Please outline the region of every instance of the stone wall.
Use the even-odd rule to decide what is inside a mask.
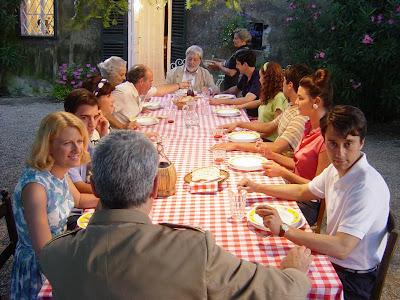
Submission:
[[[20,67],[12,73],[8,72],[3,83],[8,93],[15,96],[28,96],[49,94],[52,88],[52,82],[55,80],[59,65],[63,63],[95,64],[100,61],[101,53],[101,24],[97,22],[82,30],[76,31],[70,29],[69,22],[74,13],[73,6],[73,1],[58,1],[58,34],[55,39],[41,38],[30,38],[20,37],[24,52],[24,58]]]
[[[205,58],[209,58],[212,56],[226,58],[232,53],[232,49],[221,47],[221,42],[219,35],[229,19],[240,14],[225,7],[223,0],[206,11],[203,7],[196,7],[188,12],[187,37],[187,45],[197,44],[201,46],[205,53]],[[279,0],[248,0],[241,3],[242,9],[241,14],[251,21],[260,21],[270,26],[269,27],[265,36],[268,46],[265,52],[259,55],[261,60],[273,60],[285,65],[290,59],[285,56],[283,27],[285,24],[288,2]]]

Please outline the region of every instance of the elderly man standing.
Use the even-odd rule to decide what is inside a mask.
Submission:
[[[241,260],[216,245],[210,233],[190,226],[167,224],[152,224],[149,215],[157,189],[158,154],[154,146],[141,133],[122,130],[113,133],[102,139],[95,151],[93,161],[93,181],[94,189],[101,200],[101,208],[95,212],[86,229],[64,234],[54,239],[43,248],[40,259],[41,267],[52,285],[54,296],[58,299],[90,298],[95,299],[273,299],[304,299],[310,287],[310,282],[306,275],[311,258],[309,249],[302,247],[293,248],[281,264],[282,270]]]
[[[166,82],[171,84],[175,83],[184,82],[190,82],[193,90],[198,91],[202,91],[205,87],[205,89],[209,89],[211,93],[219,93],[219,88],[215,84],[212,76],[208,70],[200,66],[203,56],[203,52],[202,48],[196,45],[193,45],[186,49],[186,58],[184,66],[178,66],[168,72],[166,78]]]

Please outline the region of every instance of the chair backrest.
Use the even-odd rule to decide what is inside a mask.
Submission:
[[[181,66],[185,64],[185,59],[179,59],[179,57],[176,61],[171,63],[170,68],[171,70],[176,67]]]
[[[4,217],[5,218],[10,242],[5,249],[1,252],[0,257],[0,269],[1,269],[10,256],[14,254],[15,249],[18,239],[16,227],[12,210],[11,197],[8,191],[2,189],[1,193],[1,197],[2,197],[0,205],[0,219]]]
[[[382,260],[379,266],[377,277],[374,288],[371,295],[371,299],[375,300],[380,299],[382,292],[387,272],[389,267],[390,261],[394,252],[398,236],[398,234],[395,230],[395,223],[393,215],[389,213],[388,221],[387,224],[388,238],[385,250],[383,255]]]
[[[225,76],[224,74],[220,74],[219,73],[218,78],[216,82],[216,86],[218,86],[220,88],[221,85],[225,77]]]
[[[319,233],[321,232],[321,226],[324,218],[325,212],[325,199],[321,199],[320,202],[319,212],[318,213],[316,225],[314,231],[314,232]]]

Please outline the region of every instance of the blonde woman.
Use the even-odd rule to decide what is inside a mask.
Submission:
[[[95,207],[98,200],[92,195],[80,194],[75,187],[68,175],[69,168],[78,166],[89,161],[89,156],[87,152],[88,136],[85,124],[75,116],[66,112],[55,112],[45,117],[42,121],[35,138],[27,164],[20,177],[13,195],[13,210],[19,238],[14,256],[14,263],[12,272],[11,293],[11,299],[35,299],[42,285],[43,280],[38,260],[42,247],[53,237],[61,233],[65,230],[68,216],[72,207]]]

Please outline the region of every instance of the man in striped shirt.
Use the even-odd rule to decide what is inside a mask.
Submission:
[[[261,122],[236,122],[223,125],[223,128],[229,132],[233,131],[236,127],[245,128],[251,130],[257,131],[266,136],[270,135],[275,132],[279,133],[277,139],[273,142],[264,142],[262,146],[270,149],[271,151],[279,153],[290,153],[296,148],[303,135],[305,123],[308,118],[304,116],[300,115],[296,102],[297,98],[297,92],[300,80],[305,76],[309,75],[313,72],[310,68],[304,65],[298,64],[286,68],[284,71],[283,94],[289,99],[290,105],[286,110],[272,121],[267,123]],[[222,143],[213,147],[230,151],[235,150],[254,152],[258,152],[257,146],[253,143]]]

